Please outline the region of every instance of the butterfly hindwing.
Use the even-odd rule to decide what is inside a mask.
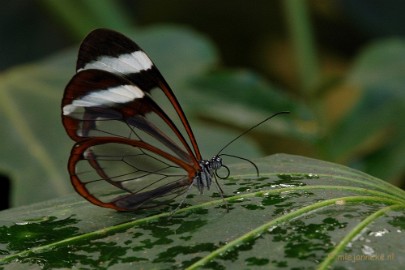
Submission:
[[[120,138],[113,140],[107,137],[101,137],[79,142],[73,147],[69,161],[69,170],[73,185],[78,193],[94,204],[123,211],[148,208],[174,198],[186,190],[190,184],[189,180],[194,170],[188,165],[163,151],[140,141]]]

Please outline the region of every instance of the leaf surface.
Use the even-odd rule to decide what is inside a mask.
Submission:
[[[254,161],[260,169],[260,177],[256,177],[250,163],[243,163],[230,166],[232,177],[220,182],[227,196],[226,201],[229,211],[224,206],[224,201],[214,190],[200,196],[193,188],[181,208],[173,214],[176,204],[153,210],[131,213],[121,213],[93,206],[76,195],[30,206],[0,212],[0,262],[16,269],[31,267],[41,267],[48,269],[60,267],[88,269],[113,267],[117,269],[176,269],[204,267],[209,269],[286,268],[310,269],[320,267],[369,269],[370,265],[375,268],[396,269],[405,263],[404,219],[405,197],[403,191],[383,181],[347,167],[303,157],[280,154]]]

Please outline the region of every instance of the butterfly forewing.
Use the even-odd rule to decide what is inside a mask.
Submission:
[[[80,194],[92,203],[122,211],[151,207],[174,198],[187,189],[200,169],[199,161],[201,157],[194,137],[182,110],[171,90],[149,58],[137,45],[123,35],[109,30],[101,29],[92,32],[82,43],[77,64],[77,73],[67,85],[62,103],[62,117],[65,128],[70,137],[78,143],[73,147],[69,163],[69,171],[73,185]],[[161,93],[177,114],[173,117],[163,110],[158,99],[153,96],[152,92]]]
[[[150,93],[155,92],[163,92],[175,110],[176,115],[171,115],[179,118],[181,123],[187,134],[195,156],[197,160],[201,160],[201,156],[191,128],[185,115],[175,96],[167,83],[159,71],[144,51],[134,42],[125,36],[117,32],[106,29],[97,29],[92,32],[85,38],[80,47],[76,68],[77,71],[89,69],[95,69],[104,70],[125,77],[146,92]],[[166,105],[161,108],[169,109]],[[178,128],[182,127],[178,124]]]
[[[69,134],[74,140],[78,141],[88,138],[108,136],[140,140],[167,150],[181,159],[191,164],[194,162],[191,150],[180,132],[172,121],[147,93],[123,77],[101,70],[85,70],[76,74],[66,88],[66,94],[62,102],[64,118],[63,120]]]

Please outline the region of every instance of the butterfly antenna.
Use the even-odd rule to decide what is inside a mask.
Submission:
[[[257,175],[258,178],[259,176],[259,170],[256,164],[250,160],[246,158],[241,157],[233,155],[225,154],[220,154],[220,156],[226,156],[236,158],[247,161],[248,162],[255,168]],[[229,168],[226,167],[228,171],[228,174],[226,178],[229,176]],[[222,179],[224,178],[218,177]],[[224,165],[223,166],[224,168]]]
[[[260,125],[274,117],[281,114],[287,114],[291,112],[287,111],[281,111],[283,112],[278,112],[270,116],[258,123],[246,130],[240,134],[232,140],[225,145],[218,153],[217,156],[219,156],[224,149],[225,149],[235,141],[249,132]],[[252,163],[251,160],[250,162]]]

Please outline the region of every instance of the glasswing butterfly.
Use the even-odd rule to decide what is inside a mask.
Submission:
[[[75,74],[66,87],[62,101],[62,121],[68,135],[76,142],[71,151],[68,165],[68,169],[73,186],[78,193],[93,204],[121,211],[134,211],[140,209],[155,207],[173,199],[195,185],[201,194],[205,188],[209,189],[218,169],[223,167],[230,171],[222,162],[220,155],[223,149],[239,137],[273,116],[268,118],[246,131],[226,145],[212,158],[208,160],[202,159],[195,137],[186,117],[173,92],[159,71],[143,50],[129,38],[115,31],[104,29],[97,29],[88,34],[80,46]]]

